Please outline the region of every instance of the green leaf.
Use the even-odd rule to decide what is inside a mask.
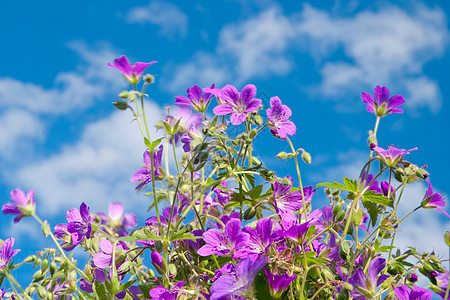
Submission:
[[[326,182],[324,183],[320,183],[316,185],[316,189],[318,187],[326,187],[335,188],[343,190],[351,191],[351,189],[345,185],[337,182],[333,181],[333,183]]]
[[[362,196],[361,194],[361,199],[366,201],[370,201],[374,203],[387,206],[391,206],[392,208],[392,204],[390,200],[382,194],[378,193],[376,193],[373,191],[366,191]]]
[[[351,189],[352,192],[356,192],[357,190],[358,185],[356,180],[351,180],[346,177],[344,177],[343,180],[344,180],[344,184]]]
[[[116,240],[121,241],[132,242],[138,240],[139,240],[139,238],[135,236],[124,236],[119,238]]]
[[[164,137],[158,139],[152,142],[151,142],[146,138],[144,136],[144,142],[145,144],[151,152],[152,152],[155,147],[159,145],[162,139],[164,139]]]
[[[374,228],[377,222],[378,214],[378,212],[377,207],[375,203],[369,201],[363,200],[362,202],[365,208],[367,209],[371,219],[372,225]]]
[[[247,194],[252,200],[257,200],[259,198],[263,188],[263,185],[261,184],[248,191]]]
[[[100,282],[96,280],[94,282],[93,288],[94,286],[94,292],[98,297],[98,299],[103,300],[108,300],[106,293],[105,285],[104,285]]]

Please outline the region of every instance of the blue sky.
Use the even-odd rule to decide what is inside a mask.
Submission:
[[[374,127],[375,117],[367,112],[360,98],[362,90],[371,93],[376,85],[385,85],[395,94],[405,95],[404,115],[389,115],[382,120],[379,131],[379,145],[385,147],[391,144],[406,149],[418,147],[407,159],[420,166],[427,164],[434,188],[446,195],[450,194],[448,183],[450,111],[447,96],[450,92],[447,73],[450,66],[449,44],[448,3],[439,1],[287,1],[282,4],[272,1],[200,1],[196,2],[144,1],[102,1],[73,2],[61,1],[28,2],[6,1],[0,2],[2,43],[0,50],[0,192],[2,204],[8,202],[10,190],[35,188],[38,214],[56,224],[64,221],[65,211],[86,201],[94,212],[106,210],[109,201],[123,201],[127,211],[141,212],[147,198],[136,193],[129,178],[142,164],[143,145],[136,125],[128,112],[115,111],[110,103],[117,100],[117,94],[128,86],[116,70],[107,67],[107,63],[124,53],[133,61],[159,61],[148,69],[157,78],[150,90],[149,118],[157,122],[163,113],[164,106],[173,105],[176,95],[185,95],[185,89],[195,84],[205,87],[213,83],[220,87],[229,83],[240,89],[247,83],[255,83],[262,98],[277,96],[291,108],[298,129],[293,141],[296,147],[302,147],[312,154],[313,165],[303,167],[304,181],[310,186],[325,180],[342,180],[342,176],[356,177],[367,156],[367,132]],[[441,237],[449,222],[437,211],[422,211],[413,215],[399,238],[400,247],[416,242],[423,251],[432,247],[443,257],[449,256]],[[295,174],[293,162],[280,163],[273,155],[289,148],[269,135],[256,140],[256,152],[269,168],[277,169],[279,175]],[[42,245],[39,230],[31,219],[12,226],[12,218],[1,217],[0,239],[16,236],[19,248],[32,239],[37,247]],[[419,204],[425,192],[425,185],[413,184],[406,195],[401,209],[405,213]],[[325,198],[321,192],[316,195],[317,207]],[[139,218],[141,225],[148,216],[140,212]]]

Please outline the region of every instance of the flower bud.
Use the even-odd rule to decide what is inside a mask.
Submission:
[[[147,84],[151,84],[155,82],[155,77],[153,75],[149,74],[148,74],[144,76],[144,79]]]
[[[353,286],[349,283],[348,282],[344,282],[343,285],[343,286],[346,290],[351,291],[353,290]]]
[[[302,153],[301,157],[304,162],[308,164],[311,164],[311,155],[307,152],[306,151]]]
[[[49,264],[49,260],[47,259],[43,259],[45,260],[42,260],[40,268],[40,269],[43,273],[47,268]]]
[[[261,165],[261,161],[257,158],[256,157],[252,157],[252,163],[257,166]]]
[[[418,280],[418,276],[417,275],[413,273],[414,274],[410,274],[407,278],[410,282],[416,282]]]
[[[249,220],[253,219],[256,215],[257,211],[255,207],[251,206],[253,207],[250,207],[245,211],[244,216],[243,216],[245,220]]]
[[[249,133],[249,137],[250,139],[254,139],[256,136],[258,132],[258,131],[256,128],[254,129]]]
[[[47,299],[47,291],[43,286],[39,286],[38,289],[38,294],[39,298],[43,299]]]
[[[127,102],[123,101],[119,101],[121,100],[113,102],[114,107],[120,110],[125,110],[129,107]]]
[[[429,175],[429,173],[425,170],[420,168],[416,170],[416,176],[422,179],[426,179]]]
[[[281,152],[276,155],[277,157],[277,158],[281,159],[285,159],[287,157],[287,153],[283,151]]]
[[[118,96],[122,99],[128,99],[129,95],[129,92],[128,91],[125,91],[121,92]]]
[[[339,256],[342,260],[347,261],[350,256],[350,248],[348,244],[346,243],[341,243],[339,247],[339,253],[338,251]]]
[[[325,194],[328,196],[332,195],[331,194],[331,190],[328,186],[325,190]]]
[[[444,234],[444,240],[448,247],[449,246],[450,248],[450,232],[447,230]]]
[[[336,216],[336,220],[337,222],[341,222],[345,217],[345,211],[340,211]]]
[[[338,213],[341,212],[342,208],[342,204],[340,203],[338,203],[333,207],[332,212],[334,216],[337,216]]]
[[[258,115],[254,117],[255,121],[256,124],[258,125],[262,125],[263,123],[263,118],[259,115]]]
[[[55,272],[57,267],[55,262],[52,261],[50,264],[50,266],[49,271],[51,276],[53,276]]]
[[[130,94],[128,100],[131,102],[135,101],[137,99],[137,95],[135,93],[131,93],[133,94]]]

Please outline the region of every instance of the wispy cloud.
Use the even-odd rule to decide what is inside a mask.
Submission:
[[[167,2],[155,0],[150,2],[147,6],[135,7],[128,12],[126,17],[128,23],[138,23],[143,25],[148,24],[152,24],[159,27],[159,34],[170,39],[177,37],[185,37],[188,30],[188,16],[175,5]]]
[[[409,100],[405,103],[413,112],[426,107],[432,112],[439,112],[442,99],[437,81],[423,73],[424,66],[430,61],[440,58],[444,52],[449,36],[444,13],[440,8],[430,8],[424,5],[417,4],[411,9],[405,10],[393,5],[386,5],[377,10],[367,10],[356,12],[349,16],[340,16],[305,4],[302,10],[288,15],[275,5],[243,21],[227,24],[221,29],[216,49],[212,52],[198,51],[189,62],[170,67],[175,75],[167,86],[172,92],[181,90],[195,83],[207,85],[214,81],[219,85],[223,84],[225,78],[239,84],[252,79],[263,79],[275,76],[286,76],[295,68],[294,53],[307,52],[316,61],[321,80],[316,86],[307,87],[315,98],[318,94],[325,99],[335,99],[337,105],[349,105],[345,100],[350,95],[360,94],[362,87],[370,91],[377,84],[389,86],[394,93],[402,93]],[[421,92],[417,92],[417,85],[421,88]]]

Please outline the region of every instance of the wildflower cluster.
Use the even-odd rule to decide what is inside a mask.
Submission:
[[[403,252],[394,246],[396,232],[406,217],[420,209],[436,209],[450,217],[444,210],[445,202],[441,194],[434,192],[427,171],[404,159],[412,150],[379,147],[376,136],[380,119],[388,114],[402,113],[403,96],[390,96],[387,87],[376,86],[374,96],[364,92],[362,98],[368,110],[376,116],[375,129],[369,133],[368,161],[362,168],[359,178],[343,178],[343,182],[327,182],[312,186],[303,186],[299,162],[311,163],[311,155],[302,148],[296,149],[290,138],[296,134],[296,126],[290,119],[292,112],[277,96],[271,98],[269,107],[263,108],[254,85],[248,84],[241,91],[229,84],[222,88],[193,86],[187,89],[187,96],[175,96],[175,108],[155,124],[166,135],[160,139],[150,136],[144,110],[148,85],[154,82],[154,76],[143,75],[146,68],[156,62],[132,64],[123,56],[108,65],[120,71],[134,88],[119,94],[121,99],[114,103],[118,109],[131,111],[140,128],[146,148],[143,154],[143,167],[130,176],[130,181],[148,197],[148,208],[156,213],[140,223],[133,213],[124,213],[123,203],[111,202],[107,213],[93,214],[85,202],[67,212],[67,222],[51,228],[35,214],[34,192],[17,189],[10,194],[13,202],[3,205],[3,213],[15,215],[15,223],[26,217],[31,217],[41,224],[43,233],[55,241],[57,249],[47,249],[27,258],[22,262],[38,267],[31,284],[23,289],[10,273],[18,266],[12,260],[19,250],[13,250],[14,238],[5,239],[0,248],[0,285],[7,277],[10,289],[0,289],[0,298],[83,299],[400,299],[431,299],[433,291],[445,300],[449,295],[448,272],[434,253],[420,253],[413,248]],[[253,140],[265,131],[290,146],[291,153],[281,152],[276,156],[282,160],[294,158],[298,176],[280,177],[253,155]],[[406,215],[401,215],[398,206],[407,185],[417,181],[427,181],[428,190],[422,199],[415,199],[418,207]],[[71,252],[77,247],[84,249],[89,257],[85,266],[78,266]],[[418,272],[430,280],[430,289],[417,286]],[[237,125],[243,132],[233,137],[227,129]],[[317,208],[319,198],[329,199],[329,205]],[[165,161],[173,155],[174,166]],[[143,79],[142,90],[136,89]]]

